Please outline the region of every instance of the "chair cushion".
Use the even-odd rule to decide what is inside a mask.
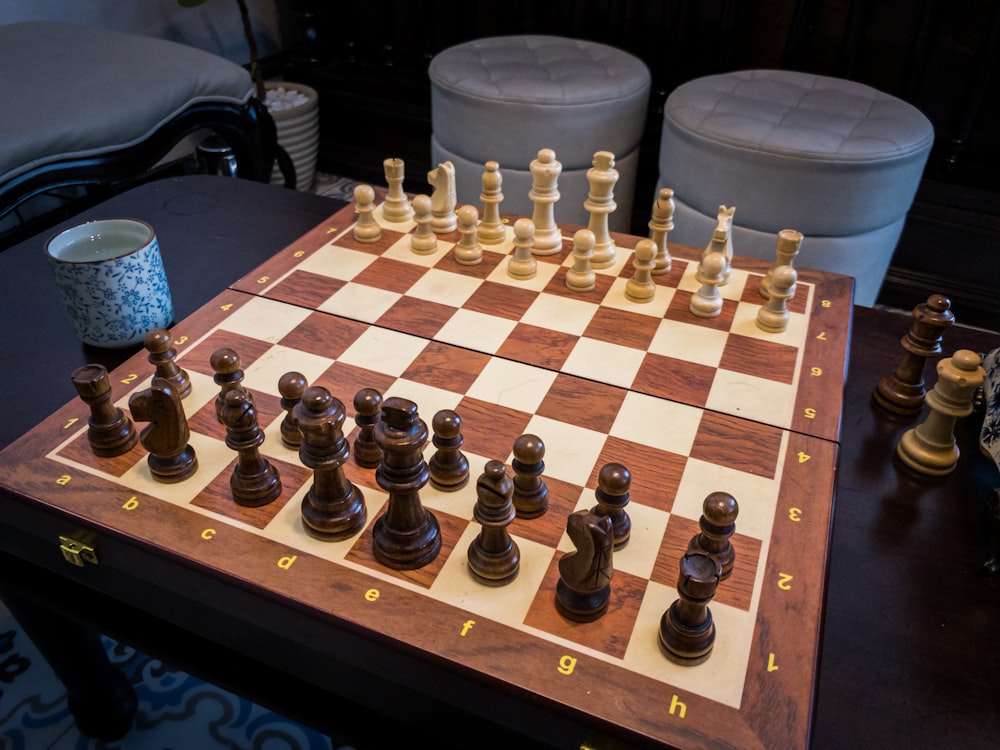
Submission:
[[[5,88],[6,105],[0,121],[0,177],[8,177],[31,168],[70,157],[89,156],[139,143],[164,123],[194,104],[210,100],[243,105],[255,92],[249,73],[233,62],[195,48],[163,40],[104,29],[58,22],[27,22],[0,26],[0,69],[8,71]]]
[[[912,202],[934,139],[932,124],[920,111],[903,101],[865,85],[841,79],[788,71],[750,70],[698,78],[675,88],[666,101],[659,162],[661,186],[669,186],[691,207],[713,218],[719,204],[736,205],[736,223],[764,232],[793,227],[809,235],[843,236],[872,231],[892,224],[904,216]]]
[[[553,148],[564,169],[589,169],[596,151],[607,150],[621,157],[637,148],[644,128],[650,88],[650,73],[642,61],[627,52],[595,42],[542,35],[523,35],[485,38],[460,44],[436,54],[430,64],[433,134],[440,144],[476,163],[497,160],[503,168],[526,169],[540,148]]]

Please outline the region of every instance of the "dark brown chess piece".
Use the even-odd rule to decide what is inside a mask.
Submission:
[[[233,499],[237,504],[248,507],[259,507],[267,504],[280,497],[282,486],[278,471],[260,452],[259,447],[263,444],[265,437],[259,426],[256,408],[245,392],[230,390],[227,394],[222,416],[226,431],[226,445],[238,453],[237,463],[230,478],[230,487]]]
[[[523,434],[514,441],[512,467],[514,474],[513,482],[514,486],[513,499],[517,517],[524,519],[534,519],[544,514],[548,506],[548,489],[542,477],[545,465],[543,460],[545,449],[544,443],[538,436],[531,434]]]
[[[692,538],[688,547],[688,552],[703,552],[712,556],[720,565],[720,580],[724,580],[730,576],[735,562],[735,551],[730,539],[734,535],[739,508],[738,503],[732,495],[724,492],[712,492],[703,500],[703,508],[699,523],[701,531]]]
[[[658,632],[658,642],[662,652],[670,661],[685,666],[694,666],[708,659],[714,646],[716,630],[712,614],[708,606],[715,594],[721,575],[720,567],[712,556],[702,552],[686,553],[680,560],[677,588],[678,597],[661,617]]]
[[[458,413],[450,409],[444,409],[437,412],[432,419],[433,443],[437,449],[429,462],[430,482],[433,487],[441,491],[451,492],[459,490],[466,486],[470,477],[469,462],[460,449],[463,443],[462,428],[462,421]]]
[[[579,622],[590,622],[604,614],[608,607],[611,590],[610,582],[613,574],[613,528],[611,519],[584,510],[569,514],[567,521],[567,532],[576,549],[560,558],[558,562],[560,577],[557,584],[555,602],[557,610],[568,619]]]
[[[597,488],[595,494],[598,505],[591,511],[598,515],[607,516],[612,520],[614,535],[614,549],[619,550],[625,547],[630,539],[631,521],[625,508],[630,500],[631,473],[624,465],[617,463],[606,463],[599,471]]]
[[[474,507],[474,518],[483,528],[468,548],[468,563],[470,574],[478,581],[488,586],[501,586],[512,582],[518,574],[520,558],[519,548],[508,532],[508,527],[516,516],[511,497],[513,485],[501,461],[491,460],[486,463],[483,473],[476,482],[477,501]]]
[[[419,416],[416,405],[411,401],[397,397],[388,397],[383,403],[380,419],[375,426],[375,440],[381,450],[382,458],[376,473],[376,483],[389,494],[385,512],[372,524],[373,552],[377,560],[388,567],[399,570],[420,568],[434,560],[441,548],[440,528],[436,517],[424,507],[418,492],[429,481],[429,471],[422,452],[428,438],[428,428]]]
[[[222,410],[225,405],[226,394],[232,390],[239,390],[247,392],[243,385],[244,375],[239,355],[231,348],[225,347],[217,350],[210,356],[210,365],[214,373],[213,379],[220,389],[215,402],[216,414],[219,422],[222,423]]]
[[[873,393],[873,401],[882,408],[890,412],[906,416],[912,416],[920,412],[925,400],[926,392],[923,375],[927,358],[941,354],[941,341],[945,330],[953,324],[955,319],[950,309],[950,300],[943,295],[935,294],[914,308],[911,328],[900,341],[905,352],[894,373],[881,377]]]
[[[383,399],[381,393],[373,388],[362,388],[356,394],[353,402],[356,414],[355,422],[359,428],[354,444],[354,462],[365,468],[374,468],[378,466],[381,459],[381,452],[374,438],[374,430],[380,414]]]
[[[76,369],[71,375],[71,379],[80,397],[90,408],[91,413],[88,422],[88,439],[95,454],[104,457],[111,457],[124,454],[133,448],[138,442],[138,435],[130,418],[118,407],[111,402],[112,392],[107,370],[104,366],[97,364],[88,364]]]
[[[280,405],[286,413],[280,425],[280,432],[283,443],[289,448],[298,449],[301,444],[302,437],[295,420],[293,412],[294,408],[300,401],[308,385],[305,376],[295,371],[291,371],[284,374],[279,378],[278,389],[281,396]]]
[[[153,478],[163,483],[175,483],[185,480],[196,471],[198,463],[194,448],[188,443],[190,431],[180,398],[168,385],[159,385],[134,393],[129,400],[129,408],[135,420],[150,423],[139,433],[139,441],[148,452],[147,462]]]
[[[192,387],[190,379],[186,371],[179,367],[175,361],[176,351],[172,345],[169,332],[165,329],[160,328],[149,331],[144,338],[144,346],[149,353],[148,360],[155,368],[156,372],[151,382],[152,386],[165,383],[175,390],[183,400],[190,394]]]

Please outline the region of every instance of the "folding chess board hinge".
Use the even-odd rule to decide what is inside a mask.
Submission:
[[[68,536],[60,535],[59,540],[61,553],[66,561],[78,567],[84,567],[86,563],[97,565],[98,563],[95,547],[87,543]]]

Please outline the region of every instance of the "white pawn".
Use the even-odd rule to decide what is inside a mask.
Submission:
[[[661,188],[653,205],[652,216],[648,226],[651,231],[651,237],[656,246],[656,253],[653,274],[658,275],[665,274],[671,270],[672,260],[667,243],[668,233],[674,229],[673,217],[675,206],[673,190],[669,188]]]
[[[527,218],[519,218],[514,225],[514,254],[508,259],[507,274],[513,278],[519,280],[526,280],[534,277],[537,272],[537,263],[532,253],[533,240],[535,229],[533,221]]]
[[[583,206],[589,213],[588,228],[594,233],[595,241],[592,263],[594,268],[607,268],[615,263],[616,249],[609,230],[609,215],[616,210],[617,206],[613,199],[613,189],[619,178],[619,172],[614,169],[615,163],[614,154],[608,151],[599,151],[594,154],[593,165],[586,173],[590,189]]]
[[[554,206],[560,197],[557,186],[562,169],[561,163],[556,160],[553,149],[540,149],[536,159],[529,164],[532,181],[529,198],[534,204],[532,220],[535,227],[533,252],[537,255],[550,255],[559,252],[561,248],[561,233],[556,224],[554,216]]]
[[[355,187],[354,193],[355,203],[355,212],[357,216],[357,220],[353,230],[353,235],[356,241],[367,244],[376,242],[381,237],[381,228],[374,216],[375,205],[374,200],[375,195],[374,190],[370,185],[363,184]]]
[[[969,350],[958,350],[952,357],[940,359],[936,367],[938,377],[933,389],[926,395],[926,402],[931,411],[921,424],[905,432],[897,445],[896,452],[901,461],[915,471],[925,475],[944,476],[953,471],[958,462],[960,451],[956,443],[954,432],[956,421],[972,414],[974,394],[987,377],[977,352]]]
[[[580,229],[575,232],[573,239],[573,266],[566,272],[566,286],[573,292],[588,292],[595,288],[596,280],[596,275],[591,266],[594,242],[594,233],[588,229]]]
[[[759,291],[760,295],[766,299],[769,295],[769,289],[774,271],[778,267],[784,265],[791,266],[799,250],[803,237],[803,233],[790,229],[785,229],[778,232],[776,248],[776,259],[760,284]]]
[[[411,236],[410,245],[413,252],[422,255],[434,253],[437,248],[437,238],[431,226],[433,219],[431,198],[424,193],[413,197],[412,205],[416,227]]]
[[[457,212],[458,227],[461,237],[455,248],[455,261],[462,265],[477,265],[482,261],[483,251],[476,238],[476,227],[478,220],[478,210],[473,205],[463,205]]]
[[[696,275],[696,279],[701,285],[697,293],[693,295],[689,307],[691,313],[699,317],[706,318],[717,317],[721,312],[723,305],[723,300],[717,287],[723,282],[724,275],[727,265],[724,253],[718,252],[711,252],[702,257]]]
[[[656,245],[652,239],[640,239],[636,245],[633,263],[635,270],[633,277],[626,282],[625,293],[626,298],[633,302],[644,303],[652,301],[655,295],[656,286],[652,278],[652,273],[655,265]]]
[[[477,238],[480,243],[492,245],[501,243],[506,238],[506,232],[501,217],[499,207],[504,197],[501,191],[502,178],[497,161],[488,161],[485,165],[485,170],[482,177],[482,192],[480,198],[483,203],[483,216],[477,231]]]
[[[786,330],[790,319],[787,307],[787,301],[793,297],[796,291],[797,273],[791,265],[783,265],[774,268],[771,276],[770,291],[767,301],[759,310],[756,319],[757,327],[769,333],[779,333]]]
[[[408,201],[403,187],[404,177],[404,160],[397,158],[388,158],[383,161],[384,172],[388,186],[388,191],[382,206],[382,216],[386,221],[395,222],[405,222],[413,217],[413,209]]]
[[[449,160],[441,163],[434,169],[428,172],[427,180],[433,189],[431,196],[433,217],[432,228],[438,234],[450,233],[456,229],[457,221],[456,210],[457,200],[454,165]]]

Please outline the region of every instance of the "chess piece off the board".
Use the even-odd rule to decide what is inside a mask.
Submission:
[[[699,523],[701,531],[692,537],[687,549],[688,553],[701,552],[708,554],[714,558],[720,567],[720,581],[728,578],[731,574],[735,563],[736,555],[731,539],[735,531],[739,508],[738,501],[730,494],[722,491],[709,493],[704,500]]]
[[[954,429],[957,419],[968,416],[973,410],[973,396],[985,379],[985,372],[978,354],[970,350],[958,350],[952,357],[943,359],[937,365],[938,380],[926,399],[930,412],[926,419],[919,425],[903,434],[897,446],[897,455],[905,464],[918,473],[934,476],[943,476],[953,471],[958,461],[960,452],[954,437]]]
[[[679,564],[679,574],[677,586],[678,597],[661,617],[658,633],[658,642],[662,652],[672,662],[685,666],[692,666],[703,663],[711,654],[716,639],[716,628],[709,605],[715,595],[721,576],[719,564],[712,556],[701,552],[689,552],[682,557]]]
[[[88,420],[88,440],[95,454],[104,457],[111,457],[121,455],[132,449],[138,441],[138,435],[130,418],[112,402],[112,392],[107,369],[101,364],[87,364],[76,369],[70,376],[79,397],[90,407],[90,416]]]
[[[188,374],[175,362],[176,350],[172,345],[169,331],[159,327],[148,332],[144,339],[144,346],[148,353],[148,361],[155,367],[155,373],[152,380],[153,385],[165,383],[175,390],[183,400],[191,393],[192,387]]]
[[[943,295],[935,294],[913,309],[911,327],[901,340],[904,353],[894,372],[879,379],[873,394],[873,399],[876,404],[889,412],[905,416],[913,416],[920,412],[925,401],[926,393],[923,375],[927,359],[942,352],[941,343],[944,333],[955,321],[950,300]]]
[[[317,538],[329,541],[337,541],[349,538],[362,529],[367,519],[367,511],[363,494],[345,475],[343,464],[349,459],[350,449],[342,430],[346,415],[343,403],[322,386],[310,386],[294,409],[294,416],[302,435],[299,456],[302,463],[313,471],[313,481],[301,503],[301,514],[306,531]]]
[[[614,550],[621,550],[628,544],[631,532],[631,522],[626,507],[630,501],[631,474],[627,467],[619,463],[611,462],[604,465],[599,471],[597,488],[595,492],[597,504],[592,510],[595,515],[609,517],[612,522]]]
[[[419,491],[429,480],[429,471],[422,452],[428,438],[428,427],[419,416],[416,403],[400,397],[389,397],[384,400],[380,418],[375,427],[375,439],[382,453],[382,458],[376,473],[376,482],[389,495],[385,512],[375,520],[372,531],[374,556],[379,562],[392,569],[403,570],[420,568],[432,562],[441,549],[440,528],[436,517],[422,505]]]
[[[238,452],[237,463],[230,478],[230,487],[233,499],[239,506],[258,507],[268,504],[280,496],[282,488],[279,472],[260,452],[259,448],[266,438],[260,427],[255,406],[246,393],[239,391],[229,391],[226,397],[226,403],[223,409],[223,423],[226,429],[226,446]]]
[[[567,519],[567,533],[575,547],[575,551],[567,553],[558,560],[558,567],[560,576],[556,586],[555,602],[557,610],[566,618],[578,622],[591,622],[606,613],[610,599],[613,563],[614,535],[611,518],[584,510],[571,513]]]
[[[520,557],[519,548],[508,532],[508,527],[515,517],[515,511],[511,499],[513,484],[508,476],[503,463],[494,459],[486,463],[483,473],[478,479],[476,485],[477,501],[474,507],[474,518],[483,528],[469,546],[467,557],[469,571],[474,579],[485,585],[497,587],[509,584],[515,579],[519,571]]]
[[[537,435],[526,433],[515,439],[512,450],[513,456],[511,464],[514,474],[512,499],[517,517],[524,519],[538,518],[545,513],[548,507],[549,491],[543,478],[545,446],[542,440]]]
[[[198,463],[195,451],[189,443],[190,430],[180,397],[169,385],[156,385],[132,394],[127,404],[134,420],[148,423],[139,434],[139,442],[148,452],[147,463],[153,479],[165,483],[177,483],[189,478],[197,471]]]
[[[432,417],[432,442],[436,449],[428,464],[431,485],[436,489],[448,492],[454,492],[466,486],[470,477],[469,461],[461,450],[464,440],[462,433],[462,419],[456,411],[449,409],[441,409]]]

